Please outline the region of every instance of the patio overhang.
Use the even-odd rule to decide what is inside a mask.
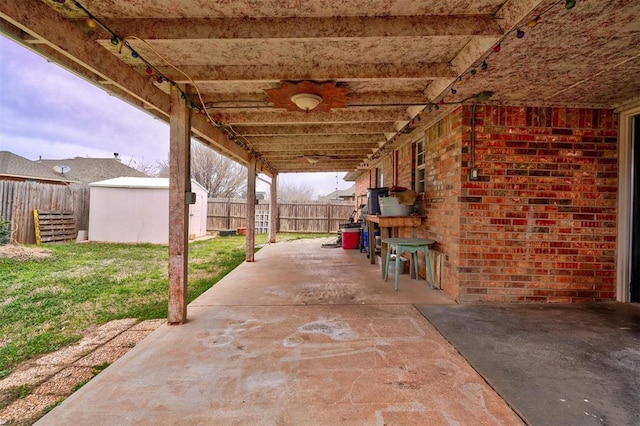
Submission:
[[[431,126],[460,104],[480,101],[478,94],[492,92],[491,102],[500,105],[578,106],[610,109],[640,101],[640,2],[622,0],[574,3],[561,0],[404,1],[367,3],[356,0],[324,3],[291,1],[257,3],[244,0],[233,0],[223,3],[180,0],[159,4],[152,0],[98,2],[94,0],[28,0],[0,3],[0,31],[17,42],[162,120],[176,119],[177,110],[185,108],[191,135],[218,151],[249,167],[250,188],[257,172],[273,177],[280,173],[345,171],[352,177],[369,168],[390,151],[410,141],[413,129]],[[296,109],[290,97],[304,92],[321,100],[316,109]],[[173,191],[187,190],[183,172],[175,171]],[[182,156],[176,164],[186,167],[189,159],[171,149],[171,156]],[[184,193],[180,193],[172,209],[183,210]],[[248,260],[252,259],[251,223],[249,219]],[[172,102],[171,92],[177,90],[181,95]],[[176,252],[187,249],[181,242]]]
[[[365,9],[356,1],[329,5],[267,4],[256,6],[240,0],[225,5],[195,6],[194,2],[182,0],[164,8],[149,0],[115,2],[34,0],[4,3],[0,8],[0,27],[3,33],[119,97],[166,121],[170,115],[169,88],[193,86],[189,96],[193,136],[247,166],[251,157],[257,157],[257,170],[270,176],[276,173],[319,171],[353,171],[368,160],[367,152],[381,150],[380,141],[402,143],[407,125],[427,125],[438,120],[449,108],[485,90],[495,93],[492,102],[515,104],[546,104],[613,108],[639,98],[640,50],[637,35],[639,5],[635,2],[581,2],[569,10],[563,1],[482,0],[472,4],[438,1],[396,2],[387,10],[383,4]],[[314,83],[324,109],[316,111],[286,110],[269,96],[292,84],[294,92],[301,82]],[[438,105],[443,98],[445,102],[437,113],[427,113],[429,106]],[[303,157],[322,154],[322,160],[311,164]],[[345,103],[335,103],[336,89],[346,97]],[[515,37],[517,28],[525,32],[522,38]],[[322,85],[331,81],[333,91]]]

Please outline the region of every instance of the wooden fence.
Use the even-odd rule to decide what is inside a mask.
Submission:
[[[276,228],[278,232],[325,233],[337,232],[339,224],[348,222],[348,218],[354,209],[354,202],[332,202],[328,203],[310,202],[278,202],[277,207]],[[246,200],[234,199],[210,198],[208,202],[208,213],[207,230],[210,231],[246,227]],[[256,233],[268,233],[270,220],[269,201],[261,201],[256,206]]]
[[[35,209],[49,211],[70,211],[74,212],[78,229],[88,230],[89,208],[89,187],[81,184],[61,185],[44,184],[35,182],[5,181],[0,181],[0,219],[11,222],[11,241],[23,244],[35,244],[35,237],[33,211]]]
[[[87,230],[89,218],[89,187],[81,184],[61,185],[44,184],[34,182],[0,181],[0,219],[11,222],[11,241],[23,244],[34,244],[35,240],[33,210],[54,211],[73,211],[75,215],[78,230]],[[311,202],[278,202],[277,207],[276,228],[278,232],[331,233],[337,232],[339,224],[348,222],[349,217],[354,208],[354,202],[331,202],[327,203]],[[208,199],[208,209],[207,230],[235,229],[246,226],[246,200],[234,199]],[[268,233],[270,220],[269,201],[260,201],[256,208],[256,232]]]

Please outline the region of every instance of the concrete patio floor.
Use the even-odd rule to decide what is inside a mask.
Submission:
[[[303,240],[266,246],[256,254],[256,262],[243,264],[189,306],[189,322],[181,326],[163,326],[40,420],[41,425],[90,425],[262,424],[266,425],[391,424],[469,424],[478,425],[521,424],[521,420],[417,310],[412,304],[454,304],[453,300],[438,290],[431,290],[424,281],[413,281],[403,274],[398,292],[393,292],[393,280],[382,282],[379,269],[356,250],[324,249],[320,247],[322,240]]]

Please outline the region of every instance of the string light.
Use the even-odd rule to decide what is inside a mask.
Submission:
[[[527,28],[532,29],[538,25],[542,17],[564,1],[564,5],[566,9],[571,9],[576,6],[577,0],[558,0],[537,16],[527,23]],[[489,55],[499,53],[501,50],[501,42],[492,47],[492,52],[481,62],[480,69],[485,72],[488,68],[488,64],[487,60]],[[428,104],[422,111],[431,113],[440,109],[440,105],[444,105],[446,104],[444,96],[439,102]],[[503,39],[508,36],[509,33],[514,32],[517,39],[521,39],[525,36],[525,32],[521,28],[517,28],[503,35]],[[453,84],[460,86],[465,82],[464,73],[459,75]],[[472,77],[476,76],[477,72],[477,68],[473,68],[467,73]],[[455,95],[458,93],[455,87],[450,87],[450,95]],[[451,104],[458,104],[463,102],[472,98],[477,98],[477,95]],[[391,144],[399,134],[399,132],[386,143]],[[387,144],[383,144],[382,149],[385,145]],[[379,150],[376,154],[380,152]]]
[[[125,46],[131,51],[131,56],[143,62],[146,66],[145,73],[150,76],[156,75],[155,81],[160,84],[167,82],[181,92],[181,98],[188,101],[188,107],[200,115],[206,115],[206,121],[220,130],[227,133],[230,140],[234,140],[237,145],[244,149],[257,159],[263,162],[263,168],[276,174],[276,169],[272,167],[269,163],[262,158],[262,154],[250,146],[248,142],[239,140],[243,136],[236,133],[231,126],[226,126],[211,117],[206,108],[200,92],[195,82],[181,70],[172,64],[145,41],[134,36],[128,36],[122,39],[76,0],[72,0],[76,7],[81,10],[87,15],[86,23],[91,29],[99,26],[107,32],[111,37],[110,41],[113,46],[119,46],[119,53],[122,53],[122,48]],[[177,83],[161,74],[154,66],[131,47],[127,40],[132,38],[136,39],[147,46],[155,55],[187,78],[195,89],[202,105],[198,106],[190,100],[188,95],[179,87]],[[54,0],[60,3],[65,3],[67,0]]]
[[[235,140],[236,144],[250,153],[258,160],[262,160],[262,154],[254,149],[245,141],[240,140],[239,135],[230,127],[224,125],[210,116],[203,102],[202,97],[195,82],[187,75],[164,58],[145,41],[133,36],[129,36],[122,40],[117,35],[101,22],[76,0],[71,1],[87,15],[86,24],[90,29],[99,26],[111,35],[110,43],[114,46],[120,46],[120,52],[124,44],[131,52],[131,56],[143,62],[146,66],[145,73],[150,76],[157,74],[155,81],[160,84],[165,82],[169,83],[180,91],[182,99],[189,100],[188,107],[201,115],[206,115],[206,121],[223,131],[229,140]],[[185,76],[193,85],[203,106],[198,106],[191,102],[187,94],[182,91],[176,83],[163,75],[135,51],[126,40],[130,38],[134,38],[147,45],[151,51],[173,68]],[[563,1],[559,0],[533,19],[527,23],[527,28],[535,28],[542,17]],[[564,6],[566,10],[573,9],[576,5],[578,0],[564,0]],[[424,110],[430,112],[441,109],[436,102],[427,106]],[[514,30],[518,39],[524,38],[525,33],[520,27]],[[502,44],[498,43],[492,48],[492,53],[500,53]],[[488,67],[485,57],[480,66],[481,70],[486,71]],[[456,79],[455,84],[461,85],[464,81],[463,74]],[[384,145],[376,152],[376,158],[386,150]],[[420,112],[411,120],[411,124],[421,119]],[[276,172],[265,160],[264,164],[265,168],[275,173]],[[472,68],[468,73],[474,77],[477,73],[476,68]],[[450,90],[451,95],[457,94],[457,90],[452,86]],[[393,143],[400,133],[399,131],[388,143]],[[439,102],[440,105],[446,105],[444,96]],[[67,0],[54,0],[63,5]]]

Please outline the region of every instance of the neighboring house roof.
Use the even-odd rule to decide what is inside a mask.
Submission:
[[[84,183],[90,183],[104,180],[123,176],[138,177],[148,177],[145,173],[139,171],[124,164],[118,158],[96,158],[76,157],[71,159],[41,159],[36,162],[51,168],[58,165],[62,165],[70,167],[69,172],[65,174],[69,177]]]
[[[349,188],[342,190],[337,190],[327,195],[318,197],[318,200],[325,202],[331,200],[335,200],[349,198],[355,198],[355,184]]]
[[[62,176],[50,167],[43,165],[8,151],[0,151],[0,177],[4,177],[14,179],[18,179],[44,181],[60,183],[70,183],[76,181],[69,176]]]
[[[119,177],[111,179],[95,182],[89,184],[90,187],[126,188],[166,189],[169,189],[169,178],[138,177]],[[197,186],[203,191],[208,193],[207,189],[192,178],[191,180],[192,186]]]

